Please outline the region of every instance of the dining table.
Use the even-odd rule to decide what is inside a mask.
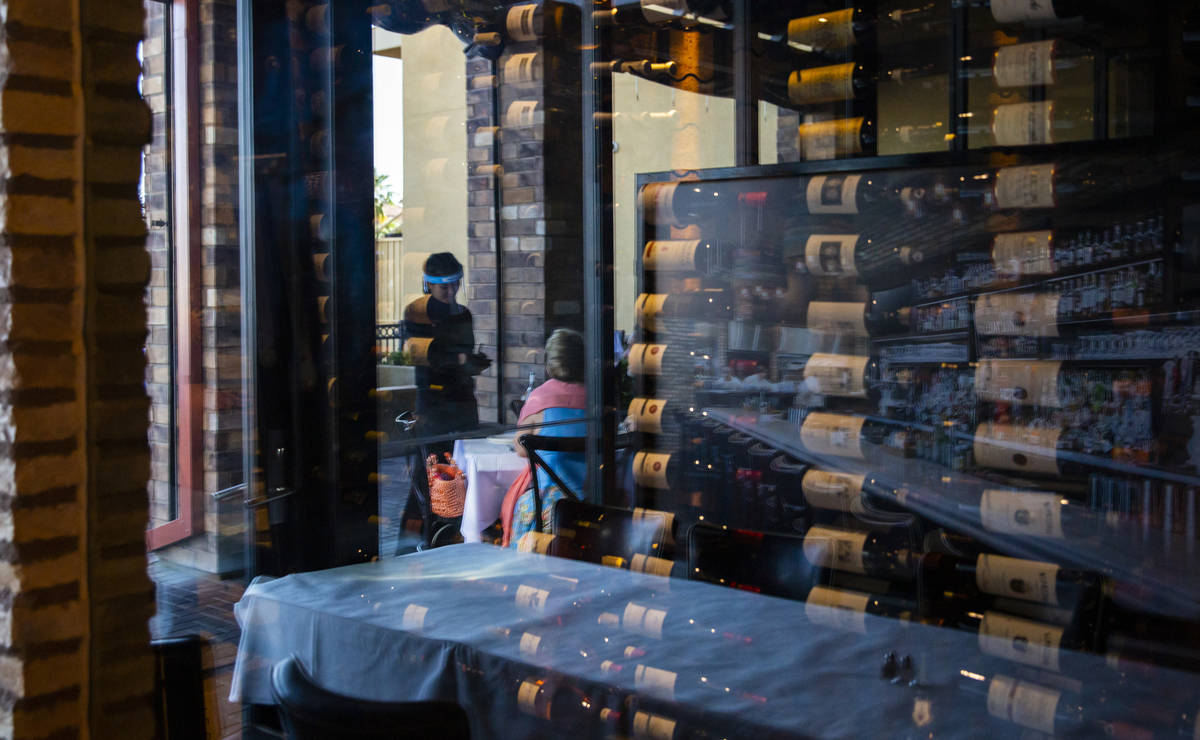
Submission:
[[[502,501],[509,487],[528,466],[527,459],[517,454],[513,448],[511,435],[501,435],[485,438],[468,438],[455,440],[452,455],[467,479],[467,488],[461,523],[461,532],[465,542],[481,542],[481,533],[499,517]]]
[[[704,728],[705,737],[880,737],[978,737],[989,728],[989,698],[959,688],[963,676],[984,677],[997,667],[979,652],[976,634],[871,614],[867,594],[793,601],[697,581],[669,578],[483,544],[466,543],[330,570],[254,580],[234,609],[242,631],[230,698],[250,705],[271,705],[270,667],[294,654],[322,687],[347,696],[376,701],[452,700],[467,708],[474,738],[602,737],[611,735],[613,722],[634,738],[690,737],[681,728]],[[1094,685],[1117,690],[1118,675],[1105,669],[1103,656],[1073,655],[1095,663]],[[887,671],[886,656],[910,670]]]

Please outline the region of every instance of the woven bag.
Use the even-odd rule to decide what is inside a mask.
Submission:
[[[464,508],[467,485],[467,479],[451,458],[449,453],[443,453],[446,463],[439,463],[436,455],[430,455],[427,460],[427,468],[430,496],[430,503],[433,513],[444,518],[455,518],[461,516]]]

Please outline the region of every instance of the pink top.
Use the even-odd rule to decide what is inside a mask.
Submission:
[[[519,415],[521,419],[541,412],[549,408],[561,408],[582,409],[586,408],[587,398],[585,384],[569,383],[555,379],[549,379],[532,391],[522,408]]]

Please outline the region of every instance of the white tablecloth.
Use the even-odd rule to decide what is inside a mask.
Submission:
[[[499,444],[483,439],[460,439],[455,442],[452,454],[466,476],[468,485],[461,526],[461,532],[466,542],[481,542],[480,532],[494,521],[499,516],[502,500],[510,485],[528,465],[528,461],[515,453],[510,445]]]

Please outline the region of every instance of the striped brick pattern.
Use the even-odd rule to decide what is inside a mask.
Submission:
[[[152,587],[145,574],[144,538],[148,457],[142,349],[147,324],[142,298],[149,272],[137,195],[140,149],[148,134],[148,117],[136,89],[136,44],[142,31],[140,2],[82,3],[78,0],[10,0],[3,4],[4,32],[0,37],[8,67],[0,94],[0,162],[5,185],[0,206],[0,472],[0,736],[30,738],[107,737],[152,737],[152,671],[146,622],[153,609]]]
[[[146,424],[149,402],[144,385],[147,318],[143,299],[151,265],[145,248],[146,230],[138,200],[141,151],[150,136],[149,110],[138,93],[139,66],[135,50],[143,34],[144,10],[139,0],[79,0],[83,93],[83,176],[85,324],[82,336],[85,362],[87,494],[87,598],[89,621],[87,665],[90,736],[97,737],[151,737],[154,733],[153,693],[154,665],[149,646],[148,620],[154,612],[153,586],[147,575],[144,538],[148,517],[146,498],[149,464]]]
[[[0,735],[7,737],[64,737],[77,735],[85,713],[88,617],[85,600],[85,510],[82,499],[87,477],[83,427],[86,406],[81,349],[83,317],[80,190],[81,164],[79,77],[74,2],[6,2],[3,42],[8,74],[0,91],[0,123],[4,188],[0,242],[0,434],[0,580]]]

